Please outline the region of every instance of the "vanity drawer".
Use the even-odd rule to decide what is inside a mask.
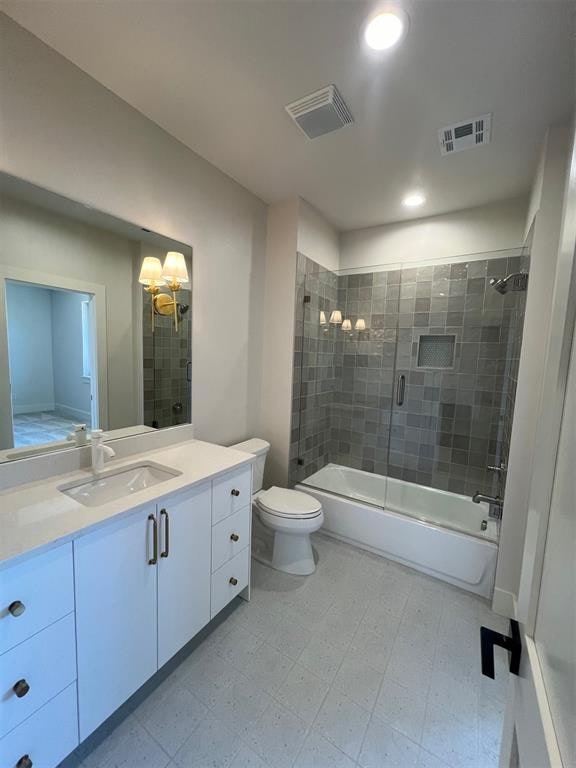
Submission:
[[[212,533],[212,573],[248,546],[250,538],[250,521],[251,507],[247,506],[213,526]]]
[[[0,656],[0,737],[5,735],[65,688],[76,679],[76,659],[74,614],[69,614],[41,632]],[[15,684],[19,684],[20,697],[15,690]]]
[[[68,543],[41,554],[32,556],[24,562],[0,571],[0,655],[74,610],[72,544]]]
[[[239,510],[251,504],[251,466],[229,472],[213,482],[212,487],[212,524],[214,525]]]
[[[0,765],[6,768],[16,768],[17,764],[26,765],[25,756],[28,756],[34,768],[56,768],[64,758],[78,746],[78,728],[76,684],[74,682],[25,721],[0,740]]]
[[[245,549],[224,565],[217,571],[212,574],[211,587],[211,616],[212,618],[222,610],[234,597],[248,585],[249,580],[250,558],[250,547]]]

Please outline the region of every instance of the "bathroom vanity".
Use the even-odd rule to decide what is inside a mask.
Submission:
[[[251,511],[251,455],[203,442],[192,440],[112,461],[96,484],[89,470],[82,470],[9,488],[0,494],[0,765],[20,768],[55,767],[223,609],[237,594],[249,598]],[[133,480],[123,487],[123,480],[142,467],[152,467],[161,478],[152,485],[136,490]],[[69,491],[80,488],[85,496]]]

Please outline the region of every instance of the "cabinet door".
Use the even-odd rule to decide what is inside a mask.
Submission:
[[[160,552],[158,568],[158,666],[162,666],[200,630],[210,621],[211,528],[211,484],[207,484],[170,498],[158,510],[160,533]]]
[[[105,526],[76,540],[74,544],[74,558],[77,634],[78,688],[80,739],[84,739],[157,671],[157,568],[153,561],[154,545],[155,505]]]

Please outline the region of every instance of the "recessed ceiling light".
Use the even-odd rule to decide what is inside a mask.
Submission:
[[[387,49],[398,43],[405,33],[406,25],[405,16],[398,11],[388,11],[379,14],[373,17],[366,26],[364,34],[366,44],[371,48],[378,51]]]
[[[425,201],[425,196],[420,192],[413,192],[406,195],[402,201],[403,206],[411,208],[421,206]]]

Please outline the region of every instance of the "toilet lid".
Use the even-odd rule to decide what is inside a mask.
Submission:
[[[291,516],[297,517],[314,516],[322,509],[322,505],[317,499],[310,495],[299,491],[272,486],[271,488],[263,492],[258,495],[258,501],[263,508],[272,513],[288,517]]]

